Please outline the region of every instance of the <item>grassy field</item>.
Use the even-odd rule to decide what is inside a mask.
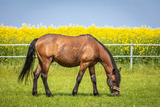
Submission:
[[[93,89],[91,81],[88,70],[86,72],[80,85],[78,95],[77,97],[72,96],[72,91],[74,87],[79,67],[73,68],[66,68],[56,65],[52,65],[49,72],[48,79],[48,83],[51,91],[54,96],[50,98],[46,97],[44,87],[41,78],[39,78],[38,83],[38,91],[39,97],[32,96],[32,84],[33,74],[29,81],[25,86],[25,83],[18,83],[17,80],[18,77],[22,68],[22,64],[24,63],[24,58],[14,58],[16,59],[8,58],[0,58],[0,107],[38,107],[46,106],[53,107],[70,107],[89,106],[93,107],[98,106],[106,107],[125,106],[141,106],[156,107],[160,106],[160,58],[134,58],[133,61],[134,66],[131,72],[129,65],[130,58],[115,58],[115,61],[119,63],[117,67],[122,67],[121,75],[122,79],[120,86],[121,91],[120,96],[116,97],[111,96],[109,89],[106,83],[106,76],[104,70],[100,64],[97,64],[96,69],[97,82],[97,86],[99,91],[100,97],[95,97],[92,93]],[[144,26],[131,28],[125,26],[117,28],[110,27],[108,26],[100,27],[93,25],[88,27],[76,25],[62,26],[55,27],[52,25],[47,28],[41,24],[37,26],[31,26],[24,23],[21,28],[10,26],[4,26],[3,23],[0,27],[0,44],[25,44],[31,43],[32,40],[41,36],[48,33],[61,34],[73,36],[73,35],[88,34],[92,35],[104,44],[129,44],[133,41],[133,44],[160,44],[160,29],[153,29],[149,27]],[[5,46],[0,48],[0,56],[14,56],[22,55],[26,56],[28,50],[28,46]],[[152,46],[133,46],[133,55],[147,55],[145,56],[155,55],[160,56],[160,47]],[[106,46],[111,51],[112,55],[130,55],[130,46]]]
[[[65,68],[58,65],[52,65],[49,72],[48,78],[48,82],[51,92],[55,96],[50,98],[46,97],[44,87],[41,78],[39,78],[38,83],[38,91],[39,97],[35,97],[31,95],[32,89],[32,77],[26,85],[23,83],[18,83],[17,80],[20,70],[22,66],[0,63],[0,107],[29,107],[31,106],[36,107],[48,106],[57,107],[65,107],[89,106],[93,107],[98,106],[106,107],[117,106],[127,106],[125,107],[132,106],[141,106],[156,107],[160,106],[160,72],[159,67],[153,67],[149,65],[134,65],[133,70],[134,71],[130,71],[128,65],[123,65],[117,64],[123,68],[121,72],[122,80],[120,85],[121,91],[120,96],[116,97],[111,96],[110,91],[109,93],[109,88],[106,83],[106,78],[105,73],[101,65],[97,63],[96,70],[97,82],[97,86],[99,91],[100,97],[95,97],[92,93],[93,89],[88,70],[86,71],[79,88],[77,97],[72,96],[72,89],[74,88],[75,82],[78,72],[79,67],[73,68]]]

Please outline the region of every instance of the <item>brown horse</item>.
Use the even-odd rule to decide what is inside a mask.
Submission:
[[[29,48],[26,60],[23,68],[20,74],[18,79],[22,81],[25,76],[27,80],[29,74],[32,63],[34,59],[35,50],[37,53],[39,63],[35,71],[34,72],[33,89],[32,94],[36,96],[38,96],[37,91],[37,81],[40,74],[42,78],[47,96],[52,96],[48,86],[47,79],[48,71],[51,63],[54,61],[61,65],[65,67],[71,67],[80,66],[79,72],[77,77],[75,86],[72,93],[75,97],[77,94],[79,85],[86,69],[89,68],[90,76],[91,76],[91,80],[93,84],[93,93],[95,96],[99,96],[99,95],[96,84],[95,67],[96,62],[100,62],[103,66],[106,72],[107,78],[107,83],[110,88],[111,93],[115,96],[119,95],[120,91],[119,87],[121,78],[120,73],[120,69],[117,69],[116,63],[115,62],[111,54],[107,48],[95,38],[89,34],[77,36],[76,37],[66,36],[58,34],[47,34],[37,39],[34,39],[30,45]]]

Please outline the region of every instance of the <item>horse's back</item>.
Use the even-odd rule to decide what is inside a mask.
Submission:
[[[36,49],[40,55],[48,57],[53,57],[55,61],[59,63],[60,65],[65,66],[69,66],[67,67],[73,66],[77,66],[83,61],[90,61],[95,60],[95,57],[98,57],[98,53],[97,43],[94,38],[89,35],[73,36],[67,36],[56,34],[48,34],[39,38],[36,45]]]

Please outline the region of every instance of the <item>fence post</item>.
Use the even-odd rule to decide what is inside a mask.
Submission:
[[[131,54],[130,59],[130,68],[132,71],[133,59],[133,43],[131,41],[131,51],[130,56]]]

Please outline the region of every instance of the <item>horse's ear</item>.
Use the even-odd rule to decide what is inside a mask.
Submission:
[[[121,68],[119,68],[118,70],[120,73],[121,69]]]

